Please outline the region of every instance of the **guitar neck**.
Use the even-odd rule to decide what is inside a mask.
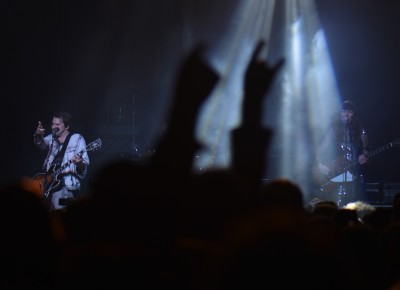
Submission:
[[[94,141],[90,143],[83,149],[76,154],[74,155],[75,156],[68,161],[60,166],[58,169],[54,170],[52,174],[56,176],[56,175],[60,174],[63,170],[73,162],[73,158],[76,157],[77,156],[82,157],[84,153],[84,152],[88,152],[100,148],[102,144],[102,142],[100,138],[99,138]]]
[[[391,142],[387,144],[372,151],[367,154],[367,157],[371,157],[388,149],[392,147],[393,147],[393,143]]]
[[[374,156],[392,147],[393,147],[393,142],[391,142],[387,144],[369,152],[366,155],[367,158]],[[350,169],[352,167],[358,164],[358,160],[355,160],[345,165],[344,171],[346,171]]]
[[[73,162],[73,158],[71,159],[59,167],[54,173],[56,175],[60,173],[66,168]],[[86,148],[82,150],[77,154],[74,156],[80,156],[80,157],[82,156],[84,151]]]

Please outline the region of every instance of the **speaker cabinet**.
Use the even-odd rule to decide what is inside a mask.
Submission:
[[[366,184],[366,201],[374,205],[392,205],[395,195],[400,192],[400,183],[384,182],[371,182]]]

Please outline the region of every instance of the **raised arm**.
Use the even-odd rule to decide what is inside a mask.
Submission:
[[[283,60],[278,61],[278,63],[271,68],[267,62],[259,59],[259,55],[265,43],[261,40],[257,45],[255,49],[245,72],[244,81],[244,96],[242,108],[242,122],[240,126],[232,131],[232,149],[233,153],[232,164],[234,170],[238,172],[247,179],[251,188],[258,187],[263,176],[265,168],[265,159],[272,131],[267,128],[263,128],[262,122],[263,104],[265,98],[271,86],[273,80],[276,74],[283,64]]]
[[[151,162],[154,169],[159,169],[164,170],[169,173],[186,174],[191,170],[194,154],[201,147],[195,138],[195,126],[200,108],[203,103],[208,97],[219,79],[219,75],[213,70],[203,58],[204,45],[198,45],[192,52],[183,63],[177,78],[173,105],[169,115],[166,132],[160,141]]]
[[[44,140],[44,136],[45,130],[41,122],[42,121],[38,121],[38,125],[35,132],[33,136],[34,138],[34,143],[39,149],[44,150],[48,148],[48,147]]]

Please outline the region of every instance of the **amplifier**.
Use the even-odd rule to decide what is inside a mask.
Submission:
[[[373,204],[382,205],[392,205],[395,195],[400,192],[400,183],[384,182],[370,182],[365,184],[366,193],[366,202]]]

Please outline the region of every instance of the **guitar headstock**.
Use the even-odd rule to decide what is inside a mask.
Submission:
[[[94,141],[88,144],[86,148],[87,151],[93,151],[99,149],[102,145],[102,140],[99,138]]]
[[[400,137],[396,138],[392,141],[392,146],[399,146],[400,144]]]

